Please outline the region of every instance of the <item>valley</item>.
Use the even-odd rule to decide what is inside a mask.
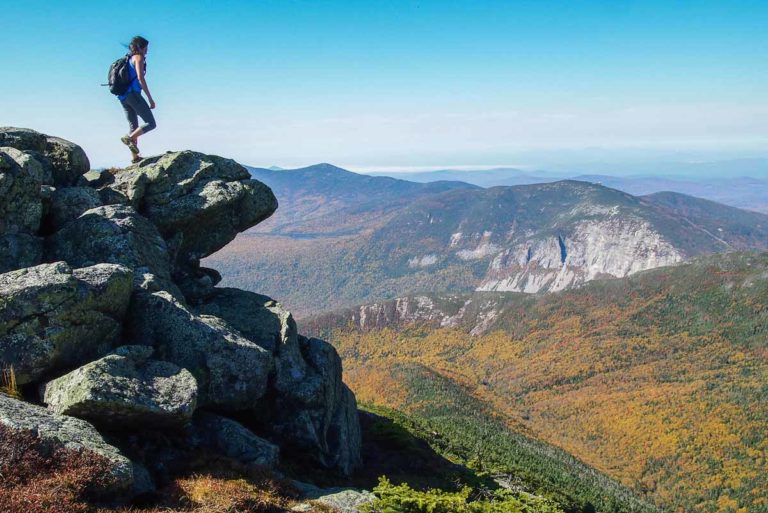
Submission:
[[[487,293],[411,296],[316,317],[308,323],[310,331],[329,337],[344,360],[346,378],[360,400],[399,409],[434,419],[446,419],[451,387],[467,390],[479,406],[459,408],[469,417],[484,410],[498,413],[512,432],[523,433],[558,446],[670,511],[766,511],[768,482],[766,384],[768,380],[768,253],[734,253],[702,258],[686,264],[642,272],[628,278],[592,281],[581,288],[543,295]],[[451,418],[458,423],[463,415],[457,412]]]

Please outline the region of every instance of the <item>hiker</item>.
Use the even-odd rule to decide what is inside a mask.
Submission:
[[[156,123],[152,111],[156,105],[148,88],[145,77],[146,67],[146,57],[149,42],[141,36],[135,36],[129,44],[129,70],[131,81],[126,92],[118,96],[129,123],[130,133],[121,137],[121,141],[129,148],[132,154],[132,164],[141,160],[140,152],[137,144],[138,138],[156,127]],[[145,124],[139,127],[137,117],[141,117]],[[142,90],[147,97],[149,105],[141,95]]]

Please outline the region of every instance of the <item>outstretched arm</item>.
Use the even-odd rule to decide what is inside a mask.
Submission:
[[[136,69],[138,79],[141,86],[149,101],[149,105],[151,109],[155,109],[155,103],[153,99],[145,79],[144,66],[144,56],[139,54],[140,55],[136,55],[135,69]]]

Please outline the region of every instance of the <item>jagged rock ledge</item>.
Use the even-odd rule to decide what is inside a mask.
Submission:
[[[347,476],[360,464],[360,429],[354,395],[342,381],[341,361],[332,346],[321,340],[301,336],[290,313],[272,298],[241,290],[216,288],[220,273],[200,266],[200,259],[220,249],[241,232],[269,217],[278,207],[271,190],[234,161],[190,151],[166,153],[121,170],[91,171],[86,154],[76,144],[26,129],[0,128],[0,289],[0,369],[13,372],[23,391],[23,400],[0,394],[0,424],[10,429],[32,429],[48,443],[91,450],[113,461],[120,489],[109,496],[125,499],[151,486],[151,479],[179,467],[196,451],[209,451],[247,465],[276,466],[281,451],[307,456],[319,466]]]

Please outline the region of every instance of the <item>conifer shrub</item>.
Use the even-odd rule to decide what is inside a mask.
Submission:
[[[455,492],[432,489],[421,491],[415,490],[406,484],[394,485],[388,479],[382,477],[374,491],[377,500],[363,508],[363,513],[563,513],[563,510],[550,500],[525,493],[514,493],[507,490],[473,490],[467,487]]]

